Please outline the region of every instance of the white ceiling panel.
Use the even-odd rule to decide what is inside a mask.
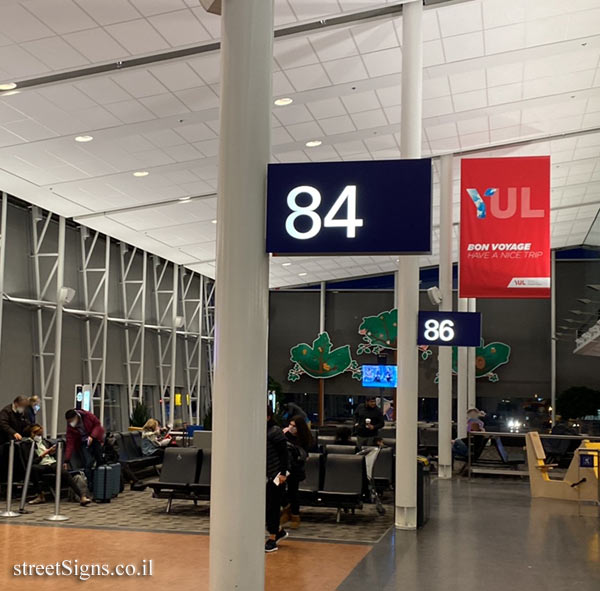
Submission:
[[[206,274],[214,275],[216,198],[202,196],[215,192],[217,175],[220,56],[217,51],[93,76],[76,76],[76,69],[210,43],[220,35],[220,18],[205,13],[196,0],[16,0],[0,3],[0,83],[59,72],[74,72],[74,79],[0,95],[0,188],[64,215],[84,216],[81,222]],[[552,154],[553,245],[558,248],[580,242],[600,205],[600,132],[488,151],[489,146],[600,128],[600,7],[597,1],[515,0],[475,0],[427,8],[424,19],[423,151],[427,156],[473,148],[489,155]],[[401,16],[360,21],[274,40],[274,93],[294,99],[290,106],[273,108],[273,161],[294,162],[398,158],[399,148],[402,55]],[[273,259],[272,285],[281,286],[388,271],[396,265],[393,257]],[[328,16],[377,8],[389,3],[381,0],[275,0],[276,26],[319,21]],[[437,172],[435,176],[434,220],[439,219]],[[437,241],[432,255],[420,259],[421,264],[437,263]],[[304,143],[317,138],[324,143],[309,150]],[[77,135],[92,135],[90,143],[74,142]],[[454,202],[458,201],[458,158]],[[135,171],[148,171],[146,178],[133,177]]]

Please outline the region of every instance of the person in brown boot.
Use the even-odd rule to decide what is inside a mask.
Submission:
[[[293,417],[284,431],[287,441],[289,461],[289,475],[287,479],[287,498],[288,504],[283,510],[281,517],[281,524],[291,521],[290,525],[291,529],[298,529],[300,522],[299,484],[306,478],[305,470],[306,460],[308,456],[308,451],[312,444],[312,436],[309,428],[305,420],[302,416],[298,415]]]

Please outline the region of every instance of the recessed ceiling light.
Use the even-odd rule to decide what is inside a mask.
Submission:
[[[185,196],[187,197],[182,197],[178,199],[179,202],[184,203],[191,201],[191,196]]]
[[[137,171],[133,173],[133,176],[138,177],[144,177],[149,175],[149,172],[147,171]]]
[[[75,141],[77,142],[84,143],[92,141],[94,139],[93,136],[89,135],[83,135],[75,137]]]
[[[5,97],[6,96],[10,96],[18,94],[22,91],[18,90],[11,90],[13,91],[9,91],[3,92],[2,91],[1,96]]]
[[[287,106],[293,103],[293,99],[288,97],[284,97],[284,98],[275,99],[274,104],[277,106]]]
[[[305,272],[303,272],[298,274],[300,275],[298,276],[303,277],[307,275],[307,273]]]
[[[320,140],[312,140],[305,143],[306,147],[313,148],[313,147],[317,147],[322,145],[322,141]]]
[[[285,262],[281,264],[283,265],[281,266],[286,267],[291,266],[292,263],[290,262]]]
[[[213,219],[211,222],[211,223],[216,224],[217,224],[217,219]]]
[[[10,82],[12,83],[6,83],[0,84],[0,91],[8,91],[13,90],[17,88],[17,85],[18,84]]]

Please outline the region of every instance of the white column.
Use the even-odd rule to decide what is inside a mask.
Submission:
[[[52,404],[51,426],[50,435],[53,439],[57,437],[58,429],[58,424],[60,391],[62,340],[63,310],[64,304],[62,290],[64,282],[65,237],[65,217],[59,216],[59,224],[57,254],[56,289],[56,303],[57,301],[55,324],[54,360],[53,379]]]
[[[550,381],[551,403],[551,419],[553,428],[556,422],[556,367],[557,361],[556,338],[556,266],[555,251],[551,251],[551,295],[550,310],[551,316],[550,321],[551,331],[551,372]]]
[[[265,209],[266,169],[270,156],[272,51],[273,35],[273,2],[266,0],[222,0],[221,88],[219,179],[215,321],[215,373],[214,378],[210,553],[210,591],[233,590],[264,591],[265,494],[267,377],[268,290],[268,258],[265,251]]]
[[[177,327],[178,295],[179,273],[179,265],[173,264],[173,282],[172,286],[173,298],[171,312],[171,355],[170,362],[171,368],[169,388],[169,419],[171,424],[175,424],[176,401],[175,396],[177,365]]]
[[[324,333],[326,326],[326,282],[322,281],[320,285],[320,303],[319,326],[319,333]]]
[[[452,277],[452,239],[453,205],[453,155],[443,155],[440,161],[441,166],[440,177],[440,245],[439,282],[442,298],[440,306],[440,311],[452,311],[453,306]],[[452,478],[452,458],[451,451],[452,429],[452,347],[439,347],[438,360],[438,422],[439,426],[438,439],[438,477],[444,479]]]
[[[0,344],[2,340],[3,311],[4,295],[4,279],[5,269],[6,247],[7,208],[8,198],[6,193],[2,192],[0,195],[1,202],[0,237]]]
[[[400,256],[397,277],[398,341],[397,362],[398,370],[396,438],[397,442],[396,453],[395,524],[398,529],[416,529],[417,521],[416,468],[417,442],[418,392],[417,318],[419,303],[419,265],[417,257]],[[403,5],[402,85],[401,94],[401,153],[403,158],[421,158],[422,111],[422,66],[423,62],[422,39],[422,26],[423,6],[420,0]]]
[[[476,399],[476,347],[468,347],[468,369],[467,376],[468,374],[467,393],[467,407],[470,408],[476,407],[477,404]],[[476,312],[476,298],[468,298],[468,312]]]
[[[458,347],[457,374],[457,438],[465,438],[467,435],[467,420],[466,415],[468,400],[468,348],[464,347]],[[468,299],[464,298],[458,298],[458,312],[468,312]]]

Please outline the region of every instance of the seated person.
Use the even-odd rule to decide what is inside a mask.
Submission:
[[[351,439],[352,435],[352,431],[349,427],[341,426],[337,427],[335,436],[334,445],[349,445],[354,446],[355,444]]]
[[[150,418],[145,424],[142,429],[141,449],[144,456],[153,456],[158,455],[162,457],[165,453],[163,448],[171,444],[171,440],[170,435],[162,436],[159,422],[155,419]]]
[[[38,424],[34,424],[27,429],[35,447],[35,453],[31,472],[32,482],[37,493],[36,498],[28,502],[30,504],[39,504],[45,502],[45,497],[43,489],[43,477],[46,475],[56,475],[56,458],[54,457],[56,450],[56,445],[52,445],[48,440],[44,439],[42,426]],[[67,484],[80,500],[80,505],[85,506],[90,505],[91,501],[87,487],[79,487],[69,472],[63,466],[61,477],[62,482]]]

